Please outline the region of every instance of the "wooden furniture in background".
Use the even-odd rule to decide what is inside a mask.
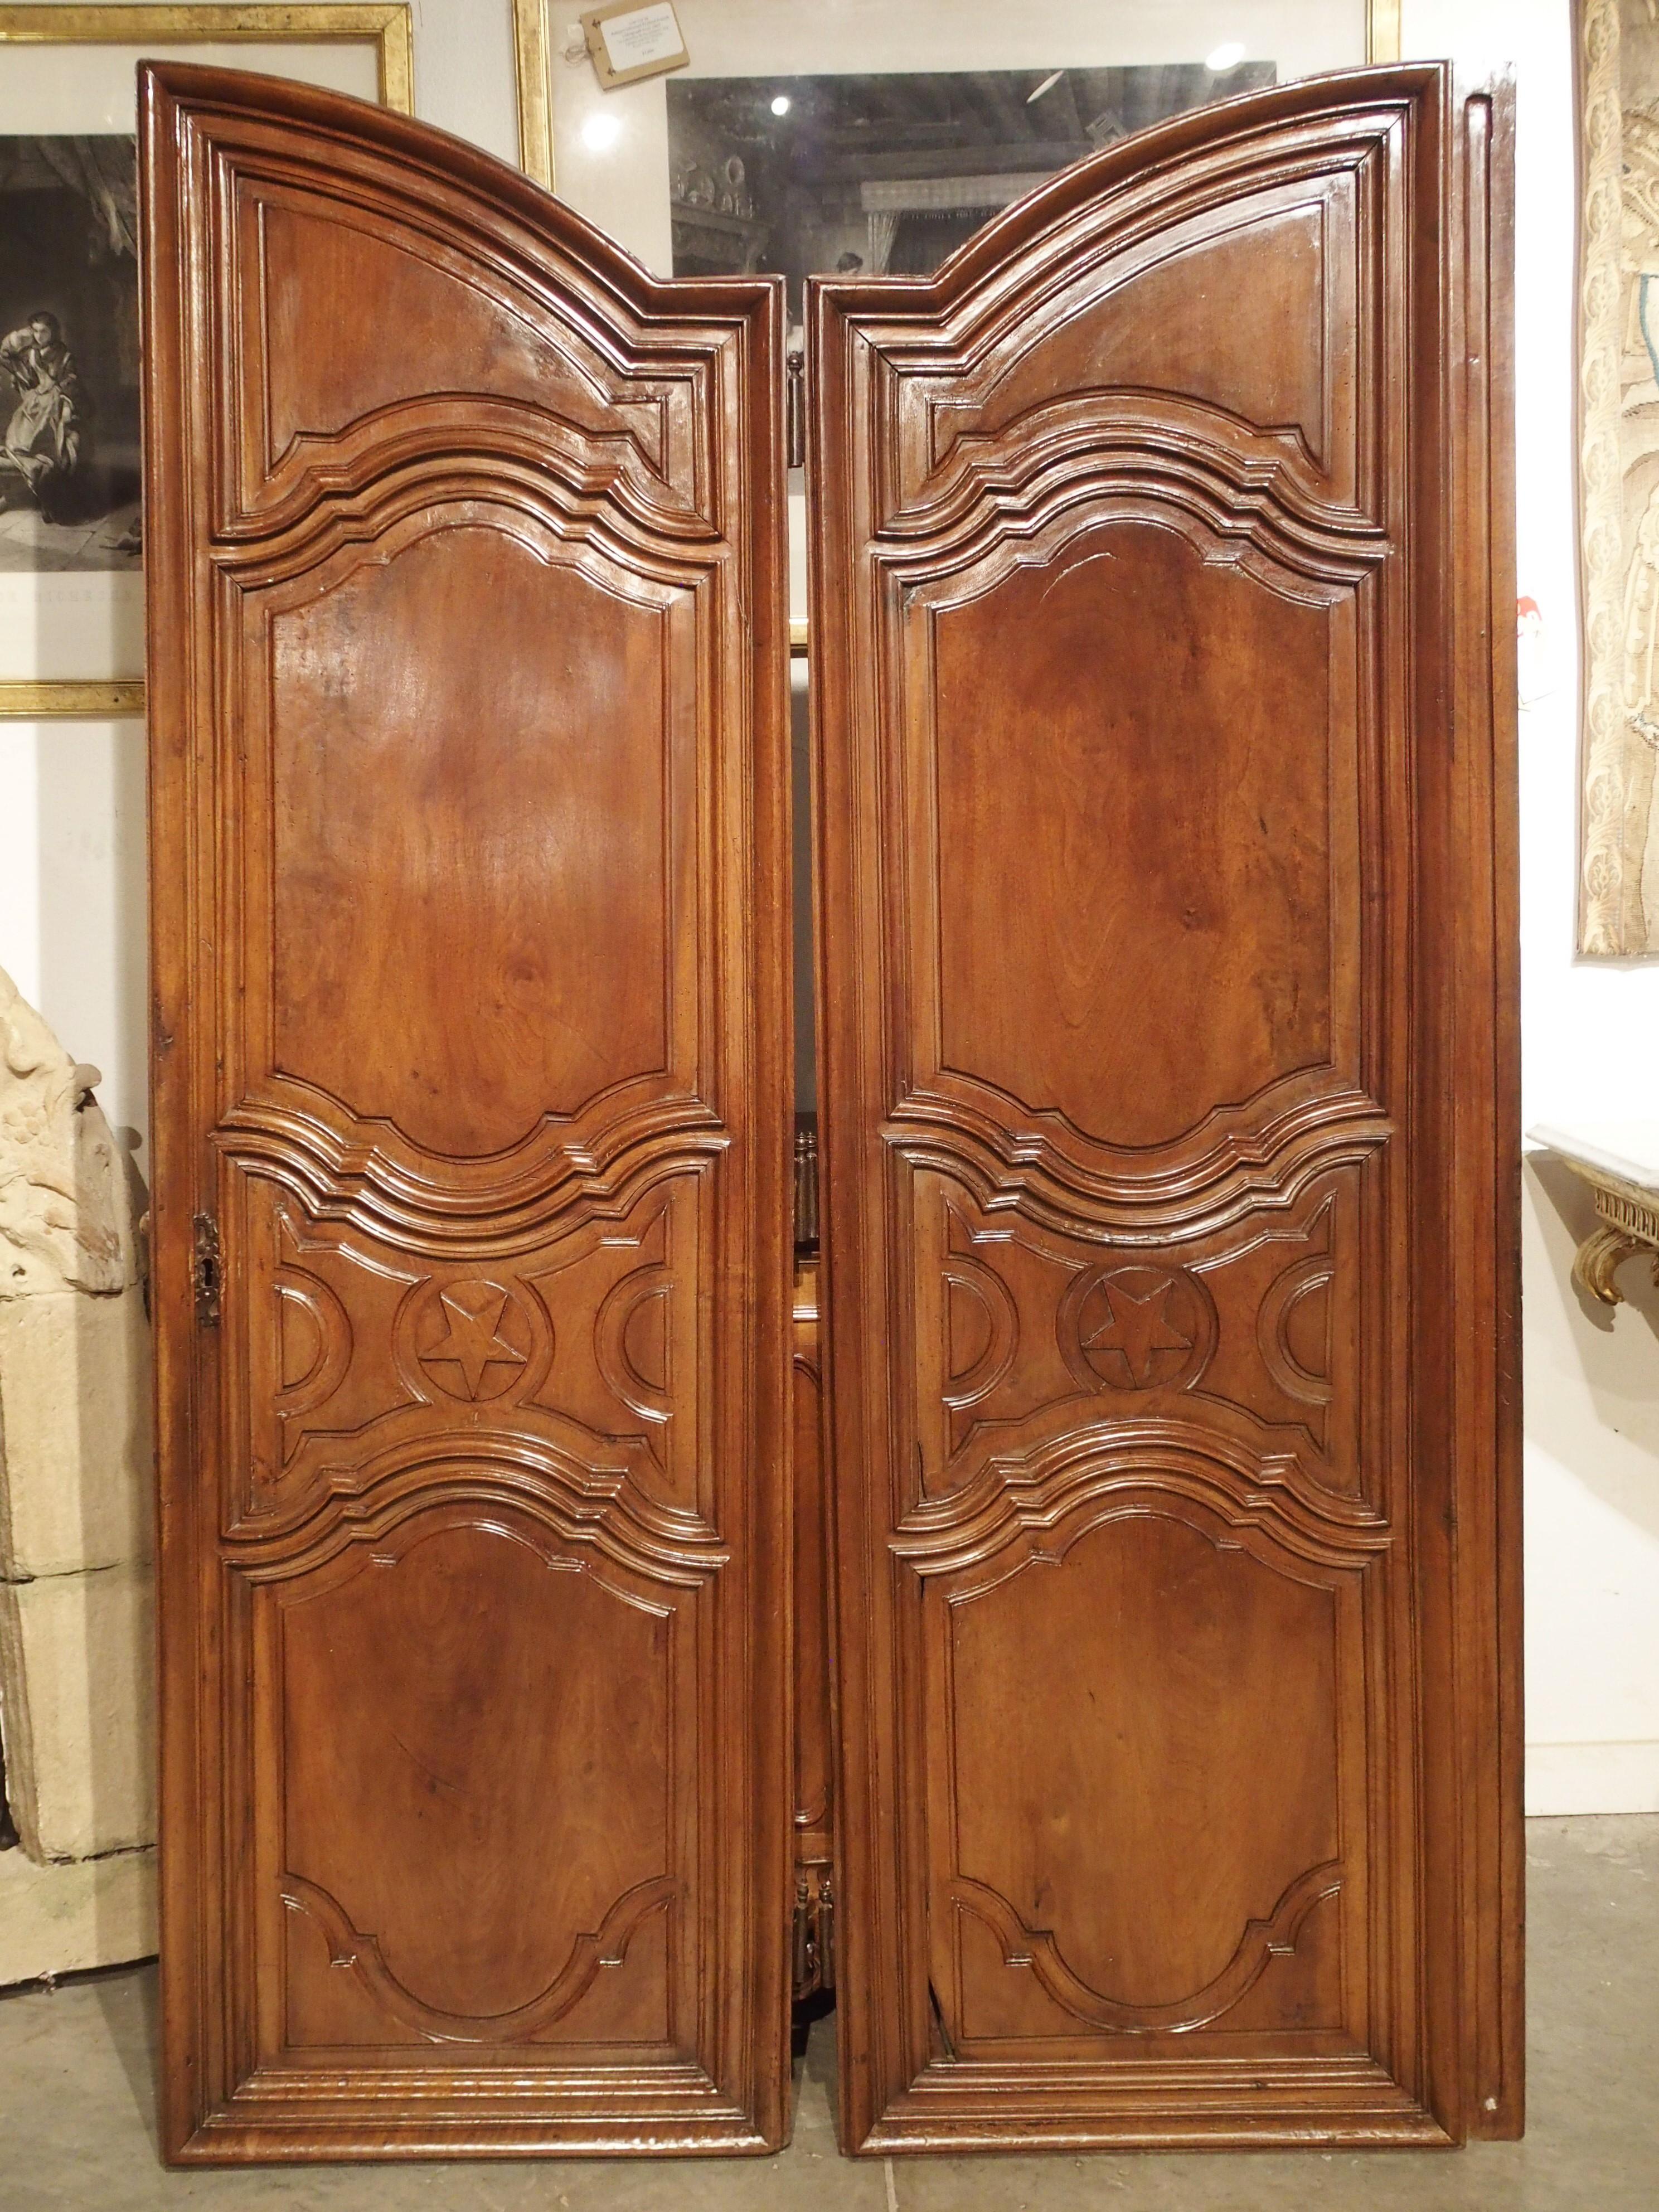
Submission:
[[[833,1651],[829,1469],[824,1452],[821,1288],[818,1257],[818,1181],[816,1116],[796,1114],[794,1212],[793,1507],[794,1517],[794,1824],[796,1887],[793,1926],[793,1991],[799,2002],[834,1987],[834,1880]]]
[[[819,1268],[816,1259],[798,1261],[793,1304],[793,1434],[795,1743],[794,1826],[796,1881],[793,1954],[793,1994],[798,2002],[834,1987],[834,1852],[830,1598],[827,1471],[824,1453]]]
[[[659,284],[519,175],[423,127],[296,85],[169,65],[143,79],[155,1022],[155,1287],[161,1429],[165,2148],[183,2160],[777,2146],[787,2131],[790,1912],[787,764],[780,280]]]
[[[1508,301],[1510,100],[1425,64],[1316,80],[1172,120],[1063,173],[986,229],[930,281],[813,283],[809,296],[825,1270],[839,1585],[837,1993],[847,2142],[867,2151],[1131,2143],[1425,2142],[1519,2132],[1522,2077],[1513,613]]]

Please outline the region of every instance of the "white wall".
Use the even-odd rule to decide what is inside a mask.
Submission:
[[[1574,73],[1569,0],[1404,0],[1404,50],[1484,68],[1514,62],[1518,88],[1517,411],[1519,589],[1540,603],[1549,632],[1555,689],[1523,714],[1521,731],[1525,1124],[1632,1119],[1659,1100],[1659,963],[1583,963],[1573,957],[1577,735],[1574,414]],[[1566,1273],[1589,1204],[1546,1164],[1528,1172],[1525,1199],[1529,1802],[1537,1811],[1659,1809],[1659,1297],[1626,1269],[1632,1302],[1612,1316],[1587,1314]],[[106,1069],[105,1104],[114,1124],[142,1128],[143,1115],[142,734],[137,725],[0,725],[0,959],[77,1054]],[[509,158],[516,147],[508,0],[416,0],[416,98],[420,113]]]

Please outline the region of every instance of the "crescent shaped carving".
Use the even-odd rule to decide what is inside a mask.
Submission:
[[[289,1873],[282,1879],[281,1899],[286,1908],[315,1920],[331,1945],[331,1965],[351,1970],[367,1993],[402,2024],[434,2041],[503,2044],[525,2041],[573,2008],[588,1990],[601,1968],[621,1966],[634,1934],[649,1914],[672,1903],[680,1886],[672,1875],[655,1877],[629,1887],[611,1905],[597,1929],[577,1935],[562,1966],[542,1992],[522,2006],[493,2015],[458,2015],[426,2004],[406,1988],[387,1965],[375,1936],[356,1929],[342,1905],[323,1887]]]
[[[1186,2032],[1206,2026],[1240,2002],[1275,1956],[1293,1954],[1304,1921],[1322,1900],[1340,1892],[1344,1880],[1340,1864],[1332,1861],[1310,1869],[1288,1886],[1267,1918],[1249,1921],[1230,1961],[1212,1981],[1186,1997],[1162,2004],[1139,2004],[1112,1997],[1093,1989],[1067,1965],[1051,1931],[1029,1929],[1006,1898],[991,1886],[960,1876],[950,1883],[950,1899],[958,1911],[969,1912],[991,1929],[1001,1946],[1005,1965],[1029,1966],[1048,1995],[1073,2016],[1103,2031],[1125,2034]]]
[[[1009,1291],[994,1272],[972,1255],[952,1251],[941,1272],[947,1286],[945,1367],[951,1386],[942,1393],[944,1405],[957,1412],[966,1410],[987,1398],[1001,1382],[1014,1358],[1018,1332],[1018,1315]],[[959,1290],[976,1300],[987,1315],[988,1339],[983,1353],[959,1375],[950,1370],[949,1301],[950,1290]]]
[[[331,1285],[312,1272],[285,1264],[276,1270],[273,1281],[279,1304],[279,1344],[286,1353],[289,1309],[295,1308],[307,1317],[316,1334],[316,1348],[303,1372],[277,1390],[275,1403],[280,1417],[288,1420],[311,1413],[331,1399],[344,1378],[353,1352],[353,1332],[345,1307]]]
[[[593,1356],[603,1378],[617,1400],[641,1419],[659,1426],[670,1419],[672,1402],[665,1387],[641,1374],[627,1346],[629,1325],[647,1300],[668,1298],[674,1286],[674,1272],[665,1264],[652,1263],[635,1270],[614,1285],[599,1307],[593,1326]]]
[[[1314,1374],[1297,1358],[1290,1344],[1288,1331],[1292,1311],[1302,1300],[1330,1285],[1335,1276],[1335,1260],[1328,1254],[1316,1254],[1291,1266],[1273,1281],[1262,1301],[1257,1322],[1258,1343],[1264,1362],[1276,1383],[1290,1398],[1315,1407],[1330,1404],[1334,1391],[1329,1376]]]

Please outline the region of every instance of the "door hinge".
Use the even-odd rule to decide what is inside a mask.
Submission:
[[[220,1320],[222,1275],[219,1229],[215,1216],[200,1212],[194,1216],[193,1257],[192,1270],[197,1323],[201,1328],[217,1328]]]
[[[819,1991],[835,1987],[834,1905],[830,1870],[827,1865],[799,1869],[792,1933],[792,1969],[794,2001],[799,2002]]]
[[[786,356],[786,418],[787,465],[791,468],[805,467],[806,459],[806,412],[805,380],[805,362],[804,352],[795,349]]]

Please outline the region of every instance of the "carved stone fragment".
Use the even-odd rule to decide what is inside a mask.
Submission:
[[[101,1078],[97,1068],[73,1060],[3,970],[0,970],[0,1298],[72,1288],[102,1294],[116,1293],[137,1279],[131,1211],[116,1140],[91,1091]]]
[[[0,1917],[16,1908],[0,1948],[0,1980],[124,1961],[153,1947],[155,1790],[149,1325],[138,1283],[133,1204],[118,1145],[91,1093],[99,1071],[73,1059],[6,975],[0,973],[0,1726],[3,1726],[7,1794],[22,1846],[0,1866]]]

